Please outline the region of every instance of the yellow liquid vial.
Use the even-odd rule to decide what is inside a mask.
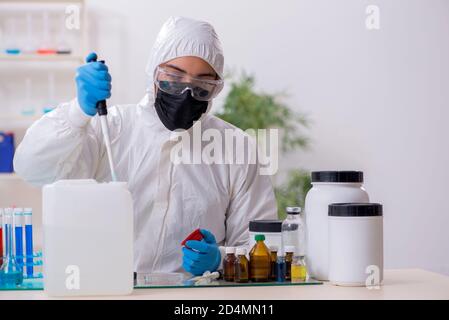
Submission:
[[[304,282],[306,281],[307,273],[306,267],[303,265],[293,265],[295,264],[291,265],[291,282]]]

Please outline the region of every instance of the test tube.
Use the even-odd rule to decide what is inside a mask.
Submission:
[[[0,267],[3,263],[3,228],[3,208],[0,208]]]
[[[47,113],[51,111],[55,108],[56,105],[55,100],[55,84],[54,75],[53,73],[49,73],[48,76],[48,100],[43,108],[43,113]]]
[[[12,237],[10,239],[9,233],[12,232],[12,220],[11,218],[13,213],[13,209],[11,208],[5,208],[4,211],[4,219],[3,217],[4,222],[5,242],[5,256],[7,256],[10,254],[9,249],[10,247],[11,249],[13,244],[9,245],[10,240]]]
[[[22,115],[29,116],[30,116],[34,115],[35,111],[34,107],[32,106],[33,102],[32,98],[32,82],[30,77],[25,78],[25,95],[26,103],[25,101],[24,106],[22,109]]]
[[[23,209],[21,208],[15,208],[14,211],[14,234],[15,248],[16,262],[17,262],[19,266],[23,266],[24,261],[23,258]]]
[[[40,48],[38,48],[37,53],[40,54],[55,54],[56,50],[52,48],[51,49],[50,40],[50,34],[49,13],[46,11],[44,11],[42,17],[43,27],[43,31],[42,42]]]
[[[16,45],[17,40],[16,27],[16,18],[10,17],[12,18],[7,19],[6,24],[6,45],[5,52],[6,54],[15,55],[20,54],[21,52],[20,48]]]
[[[26,260],[26,273],[28,277],[32,277],[33,275],[33,244],[32,217],[32,208],[25,208],[23,211],[24,220],[25,228],[25,232]]]
[[[33,54],[36,52],[35,43],[35,38],[33,35],[33,26],[32,13],[28,12],[26,16],[26,29],[27,31],[26,42],[23,47],[23,52],[27,54]]]
[[[61,18],[60,25],[60,30],[58,43],[56,51],[57,54],[64,54],[66,55],[71,54],[72,51],[66,40],[67,36],[67,27],[65,26],[66,22],[66,17],[65,15],[61,15],[60,20]]]

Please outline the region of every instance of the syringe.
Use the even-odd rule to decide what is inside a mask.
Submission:
[[[103,137],[106,148],[110,169],[111,171],[112,181],[117,181],[112,155],[110,140],[108,127],[107,122],[107,109],[106,100],[100,100],[102,101],[98,101],[96,107],[97,107],[97,111],[99,116],[101,125]],[[102,60],[98,62],[105,63],[105,62],[106,61]]]

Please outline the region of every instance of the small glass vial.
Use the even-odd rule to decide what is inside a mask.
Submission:
[[[286,246],[285,248],[286,256],[285,254],[286,273],[285,279],[287,280],[291,280],[291,264],[292,264],[295,251],[295,247],[293,246]]]
[[[271,271],[270,280],[276,281],[276,266],[278,247],[276,246],[270,246],[269,249],[270,249],[271,267]]]
[[[279,282],[285,282],[286,270],[285,256],[283,252],[281,251],[280,251],[277,256],[276,267],[275,276],[276,274],[276,281]]]
[[[303,256],[294,256],[291,266],[291,282],[297,283],[300,282],[305,282],[307,279],[307,270],[304,258]]]
[[[249,262],[246,256],[246,249],[244,248],[237,248],[236,251],[236,255],[237,255],[235,263],[235,282],[241,283],[245,283],[249,281]]]
[[[226,255],[224,258],[223,262],[223,266],[224,274],[223,276],[225,281],[233,282],[235,278],[235,263],[236,259],[235,252],[235,247],[226,247],[225,251]]]
[[[298,255],[305,256],[306,238],[306,230],[304,218],[301,214],[301,207],[287,207],[286,210],[287,215],[286,219],[282,222],[282,243],[284,247],[289,246],[295,246]]]
[[[266,282],[269,280],[271,272],[271,259],[270,252],[264,242],[266,236],[259,234],[255,236],[256,243],[250,252],[250,277],[251,281],[256,282]]]

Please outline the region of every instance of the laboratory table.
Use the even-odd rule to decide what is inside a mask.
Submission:
[[[74,299],[152,299],[197,300],[218,299],[222,300],[272,299],[389,299],[449,299],[449,277],[419,269],[398,269],[385,271],[384,285],[377,289],[369,289],[365,287],[338,287],[325,283],[321,285],[295,286],[249,287],[174,288],[135,289],[132,295],[127,296],[95,297],[82,297]],[[11,299],[51,299],[42,291],[1,291],[0,300]]]

